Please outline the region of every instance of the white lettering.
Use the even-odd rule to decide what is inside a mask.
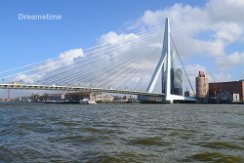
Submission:
[[[19,20],[23,20],[24,18],[24,16],[21,12],[20,14],[19,12],[18,17]]]
[[[38,20],[43,21],[48,21],[52,20],[53,21],[58,20],[62,20],[62,15],[48,14],[27,14],[19,13],[18,16],[18,20],[26,20],[31,21],[35,20],[40,21]]]

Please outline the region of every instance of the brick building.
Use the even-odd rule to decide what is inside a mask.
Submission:
[[[240,80],[240,81],[221,82],[211,83],[209,83],[209,96],[210,100],[213,99],[215,99],[220,93],[224,92],[228,92],[234,94],[239,94],[240,100],[240,102],[244,102],[244,80]]]

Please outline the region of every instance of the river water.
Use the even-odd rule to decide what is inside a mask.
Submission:
[[[167,162],[199,162],[203,161],[212,162],[244,162],[244,105],[211,105],[183,104],[161,105],[118,104],[76,105],[44,104],[3,103],[0,103],[0,162]]]

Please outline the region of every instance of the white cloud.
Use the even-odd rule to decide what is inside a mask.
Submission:
[[[195,64],[191,65],[187,65],[186,67],[186,71],[188,75],[190,81],[195,91],[195,79],[198,75],[199,70],[200,71],[203,71],[206,75],[208,78],[209,82],[213,81],[213,80],[212,76],[208,73],[207,69],[203,66],[198,64]]]
[[[244,37],[244,21],[241,15],[244,15],[244,0],[232,0],[234,1],[225,0],[221,1],[217,0],[209,0],[204,7],[193,7],[189,5],[176,4],[172,6],[159,10],[154,11],[150,10],[145,11],[144,15],[129,26],[128,29],[145,29],[158,26],[164,24],[165,18],[169,17],[170,19],[172,35],[178,49],[183,57],[188,57],[192,55],[201,55],[213,59],[218,67],[229,67],[234,65],[243,64],[244,56],[244,52],[238,52],[227,54],[226,49],[229,45],[233,44],[237,41]],[[117,78],[121,80],[121,76],[125,77],[132,73],[127,70],[132,70],[136,67],[144,69],[143,71],[138,73],[139,75],[131,78],[130,81],[135,81],[134,85],[139,81],[145,82],[147,80],[144,74],[149,73],[149,70],[152,69],[155,64],[154,60],[146,62],[138,62],[135,60],[133,64],[120,64],[132,60],[146,52],[150,53],[150,48],[152,47],[160,49],[161,47],[159,40],[155,42],[140,38],[141,36],[133,33],[125,34],[120,34],[112,31],[100,36],[97,40],[97,44],[109,44],[110,48],[102,47],[92,51],[86,52],[86,61],[92,64],[81,67],[83,72],[89,72],[90,76],[86,78],[92,81],[99,80],[96,82],[100,83],[104,81],[99,81],[107,72],[117,70],[113,73],[119,73],[119,76],[110,76],[103,79],[106,80],[113,81]],[[38,71],[49,72],[70,65],[76,64],[75,60],[84,56],[82,49],[74,49],[63,53],[56,59],[49,60],[43,65],[38,68]],[[208,73],[205,67],[198,64],[188,65],[186,69],[192,84],[194,85],[198,70],[204,70],[209,76],[209,81],[217,81],[230,79],[231,75],[227,73],[219,72],[213,75]],[[132,42],[137,40],[142,40],[139,45],[137,41],[134,45]],[[22,75],[21,78],[26,80],[27,76]],[[70,74],[63,74],[67,79]],[[78,82],[81,78],[75,78]],[[124,68],[117,69],[120,66]],[[134,49],[129,49],[133,46]],[[124,69],[128,72],[123,72]]]
[[[47,61],[42,65],[37,68],[38,71],[47,72],[52,71],[59,68],[63,66],[67,66],[73,64],[76,58],[77,59],[79,57],[83,57],[84,55],[83,50],[81,49],[73,49],[64,52],[60,54],[58,58],[52,59],[50,59]]]
[[[219,72],[217,73],[208,71],[206,67],[203,66],[198,64],[193,64],[195,65],[190,65],[186,66],[186,70],[188,74],[190,80],[193,85],[193,86],[195,90],[195,79],[198,75],[199,70],[200,71],[203,71],[208,78],[208,81],[211,82],[220,82],[227,81],[231,80],[232,76],[231,74],[224,72]]]
[[[80,47],[80,49],[74,49],[67,51],[64,52],[60,54],[59,59],[58,59],[61,64],[68,65],[73,63],[75,59],[79,57],[83,57],[84,55],[83,51]]]
[[[135,34],[131,33],[127,34],[117,34],[116,32],[112,31],[111,32],[107,32],[109,33],[103,35],[99,37],[98,42],[100,44],[120,44],[129,40],[137,39],[139,36]]]
[[[152,37],[151,33],[141,36],[143,35],[133,33],[125,34],[119,34],[113,31],[112,31],[103,35],[97,39],[98,44],[109,44],[110,48],[102,48],[96,52],[97,57],[102,59],[97,59],[97,63],[92,63],[98,66],[96,72],[102,71],[99,74],[107,75],[104,73],[116,70],[114,73],[117,73],[109,76],[104,80],[108,80],[107,84],[113,84],[115,85],[110,87],[119,86],[126,86],[131,89],[133,87],[141,87],[141,85],[146,85],[149,77],[152,77],[150,73],[154,72],[152,68],[156,65],[157,59],[155,56],[160,56],[162,45],[161,46],[162,37],[154,34]],[[99,75],[95,80],[100,80]],[[145,54],[145,58],[141,57]],[[102,81],[97,83],[104,83]],[[140,84],[137,83],[141,80]],[[150,59],[150,54],[152,55]],[[128,79],[126,78],[131,77]]]
[[[195,65],[187,65],[186,68],[187,72],[189,76],[196,77],[197,76],[199,71],[205,71],[203,72],[207,73],[206,68],[204,66],[197,64],[193,64]]]
[[[33,83],[37,80],[43,77],[49,73],[62,67],[68,66],[74,64],[75,60],[79,58],[84,56],[83,50],[81,49],[74,49],[63,52],[57,58],[53,59],[49,59],[39,66],[32,68],[34,67],[28,67],[30,68],[26,70],[17,74],[17,75],[10,78],[9,80],[12,81],[16,81],[26,83]]]
[[[100,57],[104,57],[102,58],[106,61],[113,62],[118,58],[118,55],[120,55],[124,53],[129,50],[129,49],[132,45],[131,42],[135,41],[139,41],[139,38],[140,36],[133,33],[125,34],[119,34],[113,31],[111,31],[107,33],[100,36],[97,40],[97,44],[100,45],[108,45],[104,47],[106,48],[97,49],[99,50],[95,51],[97,56]]]
[[[224,22],[226,23],[220,23],[216,25],[216,28],[218,28],[218,31],[216,31],[216,39],[217,37],[220,41],[221,40],[228,42],[226,43],[233,42],[238,39],[240,38],[243,33],[243,29],[239,24],[235,23],[230,23]]]
[[[243,19],[242,15],[244,15],[244,9],[243,11],[244,5],[244,1],[242,0],[220,0],[222,1],[216,0],[209,0],[207,4],[206,5],[206,9],[210,16],[212,17],[210,17],[213,22],[215,21],[232,22],[239,22],[243,24]]]
[[[95,87],[100,86],[104,88],[109,86],[115,88],[124,87],[126,86],[131,89],[146,84],[147,81],[151,74],[152,69],[157,61],[157,57],[159,58],[161,51],[161,46],[159,46],[160,40],[162,41],[161,36],[148,34],[144,35],[140,35],[131,33],[127,34],[119,34],[115,32],[110,32],[103,35],[97,39],[97,43],[103,46],[99,46],[90,50],[83,51],[82,49],[75,49],[64,52],[54,59],[50,59],[39,66],[32,71],[19,74],[14,80],[21,81],[27,83],[49,84],[62,85],[68,84],[75,85],[82,84],[82,86],[90,86],[91,82]]]
[[[232,77],[232,75],[228,73],[220,72],[221,73],[216,73],[214,76],[214,82],[221,82],[226,81],[230,81]]]
[[[211,82],[220,82],[227,81],[231,80],[232,76],[230,73],[223,72],[219,72],[217,73],[213,71],[212,73],[212,71],[208,71],[204,66],[197,64],[193,65],[188,65],[186,68],[186,70],[188,74],[190,80],[194,87],[195,89],[195,79],[198,75],[199,70],[200,71],[203,71],[208,78],[208,81]]]
[[[144,15],[133,23],[131,25],[129,29],[134,28],[145,28],[152,27],[160,25],[164,22],[166,17],[170,17],[172,35],[180,52],[182,56],[195,55],[201,55],[206,56],[212,58],[218,62],[219,58],[225,59],[226,58],[231,58],[234,54],[227,54],[226,49],[229,46],[233,44],[237,41],[243,40],[244,36],[244,20],[241,15],[244,15],[244,0],[232,0],[234,1],[226,0],[221,1],[217,0],[209,0],[204,7],[193,7],[188,5],[176,4],[167,8],[162,9],[154,11],[148,10],[144,12]],[[239,64],[239,62],[234,61],[230,62],[234,64]],[[216,64],[218,66],[221,64]],[[225,64],[220,65],[222,66]]]
[[[162,46],[158,46],[162,40],[162,37],[156,34],[153,35],[149,34],[141,35],[132,33],[126,34],[119,34],[115,32],[109,32],[96,39],[99,45],[103,44],[103,45],[84,52],[82,49],[74,49],[61,53],[57,58],[48,60],[33,70],[18,74],[13,80],[26,83],[49,84],[64,85],[68,83],[74,85],[78,83],[85,84],[90,87],[90,83],[95,84],[95,87],[100,86],[104,88],[108,87],[119,88],[126,87],[131,89],[136,87],[141,88],[142,84],[146,88],[145,84],[150,77],[154,67],[160,55]]]
[[[188,65],[186,66],[186,70],[188,74],[188,76],[195,90],[195,79],[198,75],[199,70],[200,71],[203,71],[208,78],[208,81],[211,82],[220,82],[227,81],[231,80],[232,76],[231,74],[224,72],[219,72],[217,73],[208,71],[206,67],[203,66],[198,64],[193,64],[195,65]]]
[[[170,17],[171,25],[172,36],[174,37],[177,47],[182,55],[188,55],[198,53],[202,53],[210,55],[221,55],[222,51],[222,44],[218,41],[216,39],[214,45],[212,40],[200,40],[195,37],[198,33],[211,30],[211,29],[208,25],[208,20],[207,13],[199,8],[195,7],[192,7],[188,5],[184,6],[180,4],[176,4],[173,6],[162,10],[154,11],[149,10],[145,12],[143,16],[136,21],[132,26],[139,28],[142,28],[139,26],[144,26],[149,27],[161,25],[164,23],[166,17]],[[185,48],[189,46],[191,48]]]
[[[16,81],[20,81],[26,83],[32,83],[33,81],[32,77],[25,74],[17,74],[17,76],[15,78]]]
[[[226,68],[239,65],[244,65],[244,51],[243,53],[235,52],[227,56],[219,58],[217,58],[216,62],[220,68],[222,68],[220,67]]]

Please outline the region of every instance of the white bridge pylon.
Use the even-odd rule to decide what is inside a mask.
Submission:
[[[148,86],[147,91],[150,93],[152,93],[155,87],[157,81],[160,75],[160,73],[162,74],[161,78],[162,92],[165,96],[165,99],[163,99],[167,102],[173,103],[173,101],[196,101],[196,98],[190,97],[186,97],[182,95],[176,95],[171,93],[172,86],[171,75],[172,75],[171,72],[172,64],[171,66],[172,61],[172,57],[173,51],[171,51],[171,44],[170,46],[171,41],[170,26],[169,22],[169,18],[166,18],[164,33],[163,47],[161,56],[154,72]]]
[[[72,63],[62,66],[64,61],[60,56],[56,58],[11,69],[0,72],[2,80],[2,85],[0,82],[0,89],[13,89],[36,90],[54,90],[67,91],[102,92],[109,93],[138,95],[150,101],[150,96],[161,97],[156,99],[163,99],[168,102],[179,101],[195,101],[195,98],[187,97],[183,96],[182,73],[181,69],[174,63],[176,55],[174,55],[177,50],[172,37],[171,38],[169,19],[166,19],[164,37],[162,37],[163,33],[163,27],[161,26],[157,27],[135,34],[136,37],[131,38],[118,44],[108,44],[100,45],[84,50],[84,55],[77,57],[71,59]],[[154,93],[154,88],[159,80],[161,81],[162,89],[159,93]],[[181,64],[189,83],[189,79],[187,75],[179,55],[176,53],[178,56]],[[163,47],[152,46],[162,42],[163,38]],[[156,68],[153,67],[154,63],[157,63]],[[152,77],[150,73],[154,71]]]

